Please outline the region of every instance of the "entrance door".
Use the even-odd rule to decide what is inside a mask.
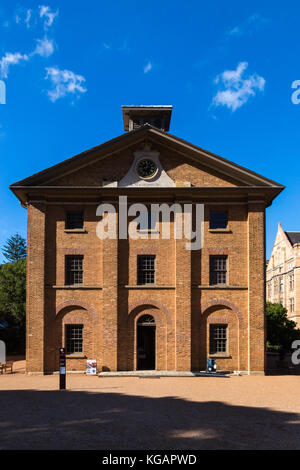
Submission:
[[[139,318],[137,325],[137,370],[155,370],[156,334],[156,328],[155,321],[153,317],[149,315],[144,315]]]

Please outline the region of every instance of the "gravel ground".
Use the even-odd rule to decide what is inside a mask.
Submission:
[[[249,376],[220,378],[208,377],[142,378],[132,377],[99,378],[94,376],[76,375],[67,375],[67,391],[58,391],[58,376],[25,376],[24,371],[24,361],[17,361],[14,374],[0,374],[0,449],[150,449],[300,449],[300,376]]]

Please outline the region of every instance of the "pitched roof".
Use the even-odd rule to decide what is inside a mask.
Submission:
[[[291,245],[293,245],[297,243],[300,243],[300,232],[285,232],[286,236],[287,235],[289,242],[290,240]]]

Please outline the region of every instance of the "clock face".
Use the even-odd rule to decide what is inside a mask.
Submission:
[[[153,160],[149,159],[141,159],[137,164],[136,168],[138,175],[142,178],[147,179],[152,177],[156,174],[157,170],[157,166]]]

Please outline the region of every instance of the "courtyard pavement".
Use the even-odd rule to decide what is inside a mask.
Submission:
[[[120,377],[103,377],[79,375],[67,375],[67,391],[58,391],[59,375],[43,376],[28,376],[24,374],[24,361],[15,362],[14,374],[0,374],[0,449],[142,449],[146,450],[187,449],[300,449],[300,376],[230,376],[225,378],[201,377],[168,377],[156,378]]]

